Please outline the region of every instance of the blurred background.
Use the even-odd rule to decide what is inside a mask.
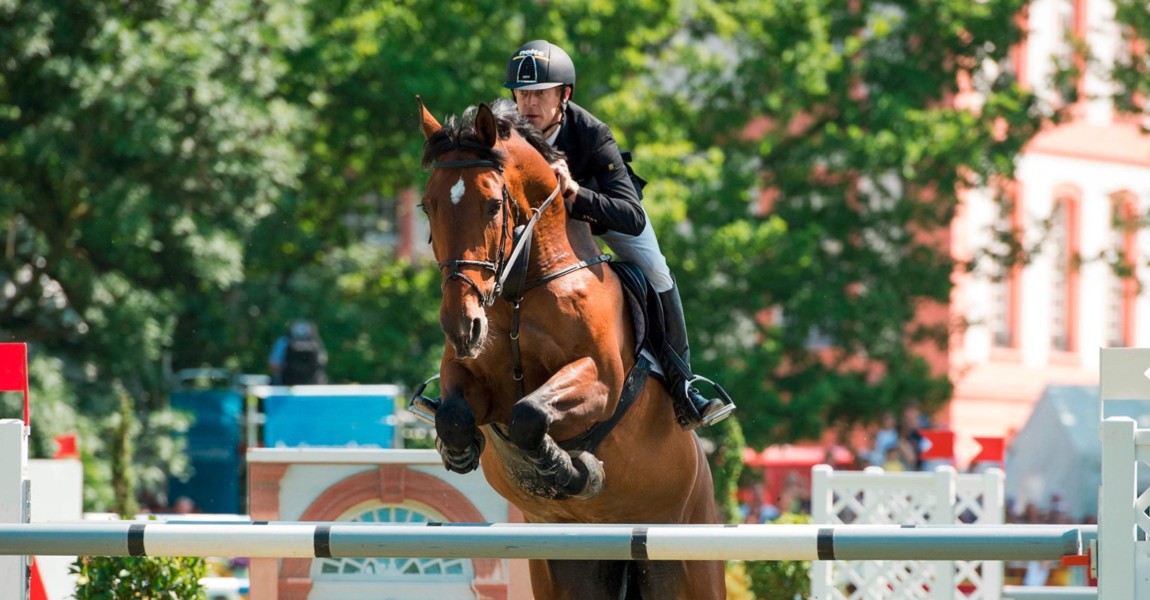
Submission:
[[[415,208],[424,183],[416,94],[439,119],[508,94],[501,86],[507,59],[524,41],[545,38],[569,51],[579,72],[573,100],[606,121],[648,184],[644,203],[682,288],[697,371],[723,384],[738,404],[737,419],[708,431],[721,497],[765,480],[749,469],[769,447],[795,443],[824,448],[839,466],[886,463],[881,431],[945,430],[955,433],[951,462],[965,469],[980,451],[975,436],[1012,442],[1050,386],[1080,386],[1057,396],[1097,403],[1099,346],[1150,346],[1150,298],[1143,290],[1150,257],[1150,138],[1144,130],[1149,22],[1144,4],[1130,0],[923,0],[443,2],[168,0],[160,2],[0,0],[0,340],[30,343],[34,457],[56,455],[59,436],[74,435],[84,466],[85,510],[131,514],[132,502],[169,511],[176,500],[168,484],[190,478],[188,390],[226,390],[212,409],[239,424],[254,387],[270,382],[269,351],[296,318],[312,321],[324,342],[328,383],[390,385],[408,392],[437,370],[444,341],[437,322],[439,273],[431,259],[426,222]],[[1030,483],[1025,500],[1047,510],[1052,490]],[[222,432],[237,456],[256,437]],[[20,397],[7,394],[0,417],[20,417]],[[425,434],[397,435],[399,445],[430,446]]]

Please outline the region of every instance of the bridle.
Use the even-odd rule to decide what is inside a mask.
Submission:
[[[510,262],[505,253],[507,241],[510,237],[511,206],[514,204],[508,188],[502,165],[496,161],[483,159],[474,160],[436,161],[431,163],[431,168],[456,168],[460,169],[482,167],[493,169],[498,172],[502,181],[503,221],[496,261],[487,260],[455,259],[444,260],[438,263],[440,270],[451,269],[443,281],[442,286],[454,279],[460,280],[472,288],[480,298],[484,307],[490,307],[500,293],[507,266]],[[473,266],[487,269],[496,274],[496,283],[490,294],[484,292],[477,283],[459,268],[466,266]],[[546,207],[558,192],[558,186],[556,189],[536,214]]]
[[[469,285],[482,300],[484,307],[489,307],[503,294],[505,285],[513,270],[510,266],[515,265],[520,255],[528,250],[533,229],[542,214],[560,193],[559,184],[539,206],[531,208],[533,215],[515,241],[509,256],[505,256],[506,242],[511,237],[508,225],[513,199],[509,191],[502,165],[498,162],[486,159],[435,161],[431,163],[431,168],[471,168],[482,167],[494,169],[503,181],[502,186],[504,209],[503,229],[500,240],[497,261],[485,260],[451,259],[438,262],[440,270],[451,269],[442,285],[453,279],[458,279]],[[515,382],[519,400],[525,395],[519,338],[520,318],[520,308],[523,294],[528,290],[583,268],[611,260],[611,255],[601,254],[595,258],[583,260],[533,281],[517,285],[508,299],[512,306],[510,336],[514,367],[512,375]],[[484,294],[477,283],[459,269],[463,266],[475,266],[491,270],[496,275],[496,282],[490,294]]]
[[[437,161],[431,163],[431,168],[471,168],[482,167],[494,169],[502,179],[503,213],[503,224],[496,261],[486,260],[456,259],[443,260],[438,263],[440,269],[451,269],[442,285],[453,279],[459,279],[471,287],[481,299],[484,307],[490,307],[501,293],[510,273],[508,266],[513,265],[520,254],[525,251],[525,247],[530,239],[530,235],[523,235],[513,247],[509,256],[505,253],[507,241],[511,238],[510,221],[512,206],[516,206],[510,193],[502,165],[496,161],[484,159]],[[464,266],[475,266],[491,270],[496,275],[496,282],[490,294],[484,292],[476,282],[459,269]],[[539,218],[559,194],[558,183],[555,188],[540,206],[531,208],[534,214],[526,225],[527,233],[533,229]]]

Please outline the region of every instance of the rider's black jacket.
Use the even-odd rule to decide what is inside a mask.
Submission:
[[[609,127],[586,110],[569,101],[554,147],[565,152],[571,176],[581,186],[576,199],[568,201],[569,216],[590,223],[595,234],[610,230],[631,235],[640,235],[646,224],[646,216],[641,205],[641,193],[637,188]]]

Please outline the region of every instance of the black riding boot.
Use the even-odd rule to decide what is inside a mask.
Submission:
[[[690,365],[690,354],[684,314],[677,286],[673,286],[670,290],[658,294],[663,313],[664,327],[664,346],[660,354],[660,360],[666,384],[675,402],[677,420],[684,431],[716,423],[729,416],[735,407],[721,387],[707,379],[693,375]],[[726,400],[705,398],[694,385],[698,381],[709,383]]]

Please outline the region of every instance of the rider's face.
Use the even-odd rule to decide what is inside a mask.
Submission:
[[[551,134],[549,128],[560,121],[562,95],[565,91],[565,86],[560,85],[554,87],[538,90],[518,90],[514,92],[518,111],[537,129],[546,134]]]

